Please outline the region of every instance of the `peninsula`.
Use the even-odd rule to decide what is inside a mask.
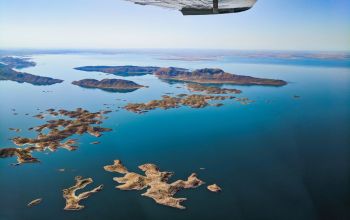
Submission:
[[[124,92],[137,90],[138,89],[144,87],[144,86],[138,84],[132,81],[119,79],[102,79],[101,81],[94,79],[82,79],[84,80],[74,81],[73,80],[72,84],[77,85],[81,87],[88,88],[96,88],[108,91],[114,91],[118,92],[119,91]]]
[[[63,82],[63,80],[50,78],[51,77],[46,77],[34,75],[28,73],[20,72],[14,70],[9,66],[0,63],[0,80],[9,80],[14,81],[20,83],[29,83],[33,85],[50,85]]]

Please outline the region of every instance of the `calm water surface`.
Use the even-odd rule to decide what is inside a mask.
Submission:
[[[249,105],[242,105],[231,100],[225,101],[225,106],[200,109],[183,108],[167,110],[157,110],[141,115],[121,110],[110,113],[102,126],[114,129],[98,139],[89,135],[79,136],[79,149],[73,153],[62,149],[50,154],[34,153],[42,162],[38,164],[26,164],[15,167],[8,165],[15,162],[15,158],[0,159],[0,220],[9,220],[138,219],[161,220],[168,219],[184,219],[287,220],[350,219],[350,66],[305,65],[302,60],[292,65],[274,63],[240,62],[229,58],[213,61],[176,61],[159,60],[159,54],[138,54],[126,53],[117,55],[80,54],[34,55],[33,60],[38,63],[36,67],[24,69],[25,72],[62,79],[63,83],[50,86],[36,86],[8,81],[0,81],[0,147],[14,147],[9,139],[18,135],[32,137],[36,134],[26,129],[44,122],[30,116],[49,108],[62,108],[70,110],[80,107],[93,111],[104,109],[108,103],[113,111],[129,102],[142,102],[159,98],[167,92],[188,93],[183,84],[170,84],[160,81],[152,75],[126,78],[150,87],[127,93],[111,93],[96,89],[86,89],[71,85],[71,81],[87,78],[124,78],[106,74],[77,71],[74,67],[88,65],[142,65],[173,66],[189,68],[218,67],[232,73],[287,80],[289,84],[281,88],[254,86],[225,86],[243,90],[242,96],[257,101]],[[137,165],[150,162],[157,164],[161,169],[175,172],[173,179],[185,178],[193,172],[198,173],[199,177],[209,184],[216,183],[224,189],[218,194],[209,192],[205,186],[192,190],[181,191],[177,196],[189,198],[184,203],[186,210],[180,210],[158,205],[151,199],[141,196],[139,191],[124,192],[114,189],[116,183],[111,179],[118,174],[104,172],[103,165],[111,164],[114,159],[121,159],[130,170],[137,171]],[[83,201],[84,209],[78,212],[63,211],[65,201],[62,196],[62,189],[73,185],[76,175],[94,178],[94,183],[86,188],[104,184],[104,190]],[[28,202],[39,197],[43,197],[43,203],[33,208],[25,207]],[[11,127],[22,128],[22,132],[17,134],[7,129]],[[93,141],[101,141],[100,145],[89,145]],[[13,115],[12,109],[16,109],[19,115]],[[67,172],[57,172],[61,168],[65,168]]]

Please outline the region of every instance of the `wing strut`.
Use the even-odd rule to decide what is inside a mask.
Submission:
[[[213,12],[214,14],[218,14],[219,13],[218,4],[218,0],[213,0]]]

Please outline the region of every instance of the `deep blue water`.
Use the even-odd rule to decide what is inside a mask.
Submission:
[[[8,81],[0,81],[0,147],[13,147],[9,138],[16,136],[34,136],[27,128],[43,123],[30,116],[49,108],[73,109],[80,107],[93,111],[104,109],[108,103],[113,110],[130,102],[141,102],[159,98],[166,92],[189,93],[182,84],[169,85],[150,75],[126,78],[150,87],[127,93],[111,93],[96,89],[86,89],[71,85],[71,81],[86,78],[123,78],[105,74],[77,71],[74,67],[88,65],[140,65],[175,66],[189,68],[218,67],[232,73],[287,80],[289,84],[280,88],[256,86],[225,86],[242,89],[242,96],[256,101],[246,106],[230,100],[221,108],[211,107],[200,109],[183,108],[167,110],[157,110],[141,115],[122,110],[109,114],[102,126],[114,129],[98,138],[87,135],[79,136],[79,149],[73,153],[62,149],[50,154],[33,153],[41,160],[41,164],[26,164],[15,167],[8,165],[15,162],[15,158],[0,159],[0,220],[83,219],[182,219],[289,220],[350,219],[350,67],[345,65],[307,65],[309,61],[303,60],[293,64],[273,62],[243,62],[228,58],[212,61],[189,61],[159,60],[159,55],[126,53],[120,54],[79,54],[33,55],[38,66],[22,70],[29,73],[63,79],[63,83],[50,86],[36,86]],[[130,170],[137,171],[137,166],[144,163],[155,163],[163,170],[176,172],[172,180],[185,178],[193,172],[198,173],[199,177],[209,184],[216,183],[224,189],[220,194],[211,193],[203,186],[197,189],[182,191],[175,196],[188,198],[184,203],[186,210],[180,210],[158,205],[148,198],[140,196],[140,191],[121,192],[113,187],[117,184],[111,179],[117,174],[104,172],[103,165],[112,164],[114,159],[121,159]],[[84,209],[78,212],[68,212],[63,210],[65,202],[62,196],[62,189],[73,185],[76,175],[93,178],[94,182],[88,189],[104,183],[104,190],[83,201]],[[25,207],[28,202],[39,197],[43,197],[43,203],[33,208]],[[22,128],[22,132],[17,134],[7,129],[11,127]],[[91,141],[101,141],[100,145],[89,145]],[[65,168],[67,172],[57,172],[61,168]],[[16,109],[18,115],[13,115],[12,109]],[[300,99],[294,99],[293,95],[299,95]]]

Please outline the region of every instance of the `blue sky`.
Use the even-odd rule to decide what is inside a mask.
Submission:
[[[350,50],[350,0],[259,0],[253,9],[243,13],[211,16],[182,16],[180,12],[149,6],[142,6],[121,0],[0,0],[0,48],[143,48],[196,48],[235,49],[302,50]]]

